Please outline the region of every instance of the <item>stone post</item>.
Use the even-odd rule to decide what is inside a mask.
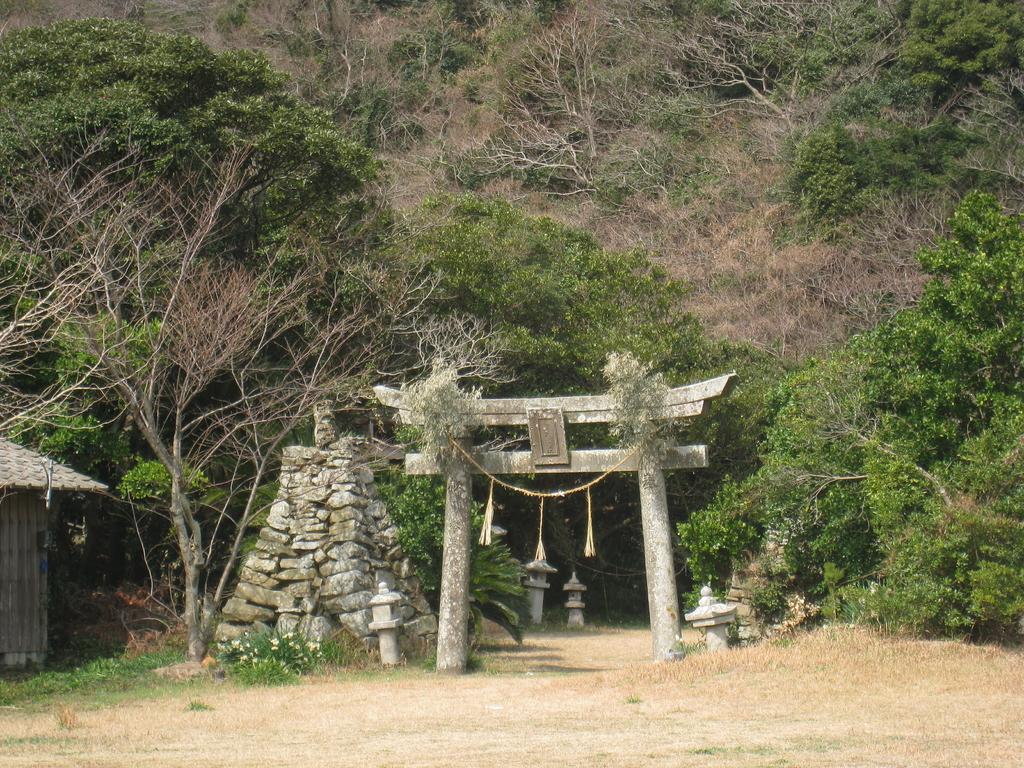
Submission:
[[[469,587],[471,552],[471,505],[472,477],[465,459],[456,451],[446,465],[446,492],[441,583],[439,602],[437,658],[437,672],[460,674],[465,671],[468,655]],[[460,445],[468,452],[471,447],[470,437],[466,436],[459,439]]]
[[[395,616],[394,609],[402,598],[401,593],[390,591],[386,581],[381,581],[378,586],[378,593],[368,602],[371,608],[373,620],[369,625],[369,630],[377,632],[379,643],[379,649],[381,661],[384,666],[393,666],[399,663],[401,656],[398,637],[399,629],[403,622],[400,616]]]
[[[695,628],[705,628],[705,644],[708,651],[713,652],[728,650],[728,625],[735,621],[737,605],[715,602],[712,591],[709,585],[705,585],[701,590],[701,596],[698,607],[691,612],[685,614],[685,619]]]
[[[563,590],[568,594],[567,600],[565,606],[568,610],[567,626],[572,627],[580,627],[584,626],[584,621],[583,608],[586,606],[582,599],[583,593],[588,588],[578,580],[575,570],[570,580],[563,586]]]
[[[552,586],[547,582],[548,574],[557,573],[556,569],[543,560],[534,560],[524,566],[528,574],[528,578],[525,584],[530,593],[531,613],[531,624],[541,624],[543,617],[544,592]]]
[[[325,449],[338,439],[338,430],[335,418],[334,404],[333,400],[324,400],[314,405],[314,442],[317,448]]]
[[[639,477],[640,499],[648,596],[652,641],[652,653],[654,661],[664,661],[672,658],[671,652],[679,633],[679,614],[673,555],[673,546],[669,518],[664,474],[661,468],[660,456],[653,450],[642,450],[640,456]]]

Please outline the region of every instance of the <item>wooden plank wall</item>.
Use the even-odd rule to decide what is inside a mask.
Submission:
[[[46,554],[40,540],[47,529],[48,517],[43,500],[35,493],[11,493],[0,498],[0,662],[14,665],[23,664],[26,660],[41,661],[47,647],[46,584]]]

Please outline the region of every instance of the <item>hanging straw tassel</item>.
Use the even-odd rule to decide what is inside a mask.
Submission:
[[[584,557],[592,557],[596,556],[596,551],[594,543],[592,512],[592,503],[590,489],[588,488],[586,492],[587,516],[587,529],[584,553]]]
[[[489,493],[487,503],[485,508],[484,517],[479,540],[480,545],[490,546],[491,542],[494,508],[493,498],[494,488],[494,482],[493,477],[490,482]]]
[[[539,513],[538,543],[535,554],[535,560],[546,560],[546,554],[543,543],[543,531],[544,509],[545,500],[543,496],[540,498]]]

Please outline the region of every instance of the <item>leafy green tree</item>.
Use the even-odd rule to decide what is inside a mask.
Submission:
[[[902,63],[911,71],[914,83],[931,89],[939,98],[945,98],[965,85],[977,82],[984,75],[1019,66],[1024,59],[1024,11],[1016,0],[913,0],[909,20],[910,32],[901,52]]]
[[[1024,333],[1024,235],[1019,217],[1004,215],[994,197],[972,193],[963,202],[949,222],[952,236],[918,255],[923,268],[931,276],[916,310],[901,314],[878,331],[874,345],[878,362],[869,378],[869,396],[894,419],[913,427],[906,436],[918,459],[928,453],[936,459],[952,458],[962,441],[988,427],[997,412],[1015,411],[1024,397],[1024,360],[1020,354]]]
[[[736,488],[725,489],[709,512],[684,531],[702,569],[710,572],[723,551],[735,557],[737,534],[752,526],[767,544],[762,557],[780,559],[784,584],[827,600],[834,614],[842,601],[856,616],[888,628],[926,634],[997,636],[1012,633],[1024,609],[1017,587],[1024,578],[1024,450],[1024,357],[1024,231],[1021,217],[1005,215],[994,197],[975,193],[966,197],[950,221],[950,236],[918,256],[930,277],[920,303],[825,360],[808,365],[778,388],[778,412],[762,450],[763,468]],[[718,527],[718,536],[701,538],[701,532]]]
[[[375,174],[375,164],[366,149],[344,138],[327,113],[305,105],[289,93],[286,76],[272,69],[264,55],[247,51],[215,52],[193,36],[156,34],[135,23],[98,19],[88,19],[11,31],[0,42],[0,172],[12,173],[41,155],[54,158],[88,145],[96,168],[129,156],[145,164],[153,174],[195,169],[238,150],[245,151],[250,168],[246,188],[239,192],[230,216],[234,236],[224,240],[238,250],[282,237],[286,228],[299,221],[322,236],[335,238],[362,215],[360,200],[350,199]]]
[[[910,127],[887,122],[877,122],[857,137],[845,126],[829,125],[812,131],[795,145],[788,180],[791,196],[816,222],[835,222],[867,208],[879,192],[923,192],[961,186],[967,177],[957,162],[974,140],[951,121],[941,119],[923,127]]]
[[[137,24],[99,19],[87,19],[12,31],[0,40],[0,171],[10,180],[33,173],[39,162],[78,168],[78,173],[117,169],[125,182],[138,186],[139,176],[154,183],[174,185],[183,177],[195,184],[202,175],[213,177],[218,161],[235,153],[245,154],[244,184],[223,207],[216,240],[204,252],[227,252],[232,259],[250,260],[258,250],[274,246],[279,271],[298,271],[306,260],[302,250],[314,245],[353,246],[365,236],[363,215],[373,207],[360,191],[377,169],[367,150],[345,138],[327,113],[311,108],[291,95],[286,76],[272,69],[263,55],[242,51],[217,53],[190,35],[158,35]],[[133,463],[125,434],[116,431],[105,437],[97,426],[117,415],[98,402],[86,417],[94,426],[86,429],[73,414],[56,414],[48,429],[25,435],[55,454],[116,484],[119,472]],[[31,376],[20,379],[22,389],[38,389],[57,378],[72,379],[89,364],[79,350],[64,346],[38,356]],[[18,215],[32,216],[32,204],[24,203]],[[303,241],[301,246],[282,248],[287,239]]]
[[[508,351],[506,365],[515,375],[516,393],[562,393],[604,389],[601,372],[610,351],[631,351],[661,370],[692,370],[705,364],[709,350],[697,322],[680,309],[685,287],[658,270],[641,250],[615,254],[602,249],[591,235],[545,218],[532,218],[505,202],[468,196],[428,200],[414,225],[420,232],[408,247],[407,257],[423,259],[438,278],[441,297],[437,307],[443,312],[464,312],[489,321],[501,333]]]
[[[364,236],[363,216],[372,206],[359,192],[377,170],[367,150],[345,138],[327,113],[309,107],[290,95],[286,76],[272,69],[263,55],[239,51],[216,53],[193,36],[154,34],[138,24],[100,19],[89,19],[11,31],[0,42],[0,172],[10,180],[33,173],[42,158],[49,164],[120,173],[126,183],[137,184],[139,175],[165,185],[185,176],[194,184],[200,175],[213,176],[217,161],[238,152],[246,154],[245,183],[224,206],[216,242],[206,250],[228,251],[231,258],[248,259],[259,249],[299,237],[308,248],[310,239],[334,246],[353,245]],[[56,414],[49,429],[25,435],[62,458],[117,484],[117,471],[132,463],[124,435],[104,437],[97,424],[112,420],[110,411],[97,402],[88,416],[96,428],[85,429],[74,414]],[[79,350],[64,346],[38,356],[31,375],[18,382],[25,389],[38,389],[57,378],[72,379],[88,364]],[[276,259],[282,271],[301,269],[303,255],[292,247]],[[0,253],[0,275],[6,268],[9,254]],[[33,207],[25,203],[20,215],[31,216]],[[0,316],[7,316],[11,308],[1,307]]]
[[[754,352],[707,341],[697,323],[681,309],[686,287],[655,269],[644,252],[611,253],[600,248],[591,235],[545,218],[529,217],[506,202],[467,197],[431,199],[413,219],[414,237],[405,256],[422,260],[436,273],[440,290],[439,309],[444,312],[467,312],[491,322],[507,350],[505,364],[514,379],[506,385],[490,386],[498,394],[530,395],[604,392],[608,386],[601,372],[610,352],[630,351],[663,373],[674,386],[738,367],[743,372],[741,387],[687,431],[686,440],[714,445],[713,467],[698,473],[675,473],[669,477],[673,513],[681,519],[709,502],[728,473],[741,478],[753,470],[755,449],[769,415],[762,407],[766,383],[779,369]],[[595,588],[606,572],[643,570],[635,478],[614,476],[594,490],[594,509],[615,510],[613,516],[597,516],[598,559],[590,579]],[[585,508],[572,499],[557,505],[564,514],[549,515],[546,543],[554,559],[578,562]],[[510,525],[509,542],[515,554],[526,557],[536,544],[536,533],[519,523],[536,515],[535,505],[511,494],[503,500]],[[609,440],[601,428],[573,428],[570,438],[577,447]],[[622,591],[622,578],[609,580],[608,591]]]

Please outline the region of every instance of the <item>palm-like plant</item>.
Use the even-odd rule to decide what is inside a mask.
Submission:
[[[482,634],[485,619],[493,621],[507,631],[518,643],[522,643],[522,632],[528,610],[526,590],[522,583],[523,567],[512,555],[508,547],[502,544],[494,544],[489,546],[476,546],[473,553],[470,578],[471,610],[473,628],[478,642]]]

